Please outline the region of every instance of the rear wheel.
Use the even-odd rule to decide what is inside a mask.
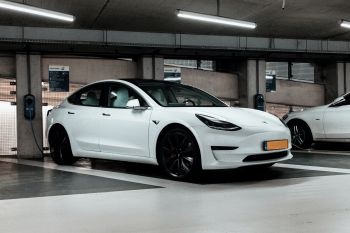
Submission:
[[[69,139],[68,135],[65,130],[60,128],[56,128],[52,133],[51,137],[50,138],[50,153],[52,158],[55,163],[62,165],[70,165],[74,163],[77,159],[73,157],[73,156]]]
[[[303,122],[299,121],[295,121],[288,124],[288,126],[291,132],[292,140],[293,147],[299,149],[307,149],[311,147],[313,140],[311,131],[307,124]]]
[[[172,178],[178,180],[183,180],[191,178],[198,174],[201,169],[201,160],[199,148],[195,138],[191,133],[186,130],[182,128],[173,128],[168,131],[162,135],[158,144],[157,153],[158,161],[160,166],[165,173]]]

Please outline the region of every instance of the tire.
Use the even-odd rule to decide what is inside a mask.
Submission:
[[[289,122],[288,126],[291,132],[293,148],[300,149],[309,149],[311,146],[313,142],[312,134],[310,129],[307,124],[301,121],[294,121],[290,123]]]
[[[199,148],[196,140],[194,136],[187,130],[183,128],[177,127],[179,128],[173,128],[160,135],[160,139],[157,148],[157,156],[159,165],[165,174],[171,178],[175,180],[186,180],[194,178],[197,178],[201,170],[201,157]]]
[[[71,165],[77,161],[77,160],[73,155],[68,135],[65,130],[60,128],[56,128],[52,133],[51,139],[50,142],[50,154],[53,160],[56,164],[63,165]]]

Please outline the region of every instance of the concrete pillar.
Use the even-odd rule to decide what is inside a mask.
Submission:
[[[30,93],[35,96],[35,117],[32,122],[33,128],[38,144],[41,149],[43,148],[43,139],[42,116],[42,98],[41,75],[41,55],[29,55],[30,65],[30,76],[28,76],[27,61],[27,54],[16,54],[16,67],[17,85],[16,89],[17,97],[17,152],[18,158],[42,158],[42,154],[37,147],[34,137],[30,121],[24,118],[24,101],[23,99],[26,94]]]
[[[342,95],[346,93],[346,84],[345,86],[346,78],[346,63],[340,62],[338,62],[337,65],[337,87],[337,96],[338,96]]]
[[[343,93],[349,93],[350,91],[350,63],[346,63],[345,72],[344,86],[345,92]]]
[[[265,102],[266,100],[266,61],[264,60],[258,60],[258,70],[259,76],[258,80],[259,84],[258,93],[263,94],[265,98]]]
[[[137,77],[141,79],[148,79],[163,80],[164,78],[164,60],[162,57],[148,56],[143,56],[138,59],[137,64]]]
[[[239,74],[239,88],[240,106],[245,107],[254,108],[254,96],[257,94],[262,94],[266,97],[266,63],[264,60],[248,59],[246,62],[242,62]]]
[[[323,78],[325,85],[325,102],[328,103],[332,102],[334,99],[346,93],[350,92],[350,63],[338,62],[336,63],[328,64],[323,66]]]

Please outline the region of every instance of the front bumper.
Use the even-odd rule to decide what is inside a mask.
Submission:
[[[246,127],[238,131],[229,131],[215,130],[205,126],[196,126],[194,129],[199,140],[198,141],[201,152],[202,168],[207,170],[212,169],[227,169],[240,167],[274,163],[290,159],[293,157],[290,151],[291,147],[291,138],[289,129],[283,126],[269,127]],[[272,151],[263,151],[263,142],[271,140],[280,140],[282,139],[287,139],[289,143],[287,149]]]

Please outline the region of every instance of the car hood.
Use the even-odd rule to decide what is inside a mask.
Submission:
[[[275,116],[271,114],[261,111],[253,109],[246,108],[230,107],[208,107],[206,108],[192,108],[187,110],[192,111],[197,114],[201,114],[211,116],[217,118],[221,120],[227,121],[242,127],[260,126],[275,125],[283,126],[282,122]]]
[[[288,113],[288,116],[295,116],[300,115],[307,114],[315,112],[319,112],[322,111],[328,107],[330,105],[322,105],[324,106],[319,106],[310,108],[302,111],[292,112]]]

